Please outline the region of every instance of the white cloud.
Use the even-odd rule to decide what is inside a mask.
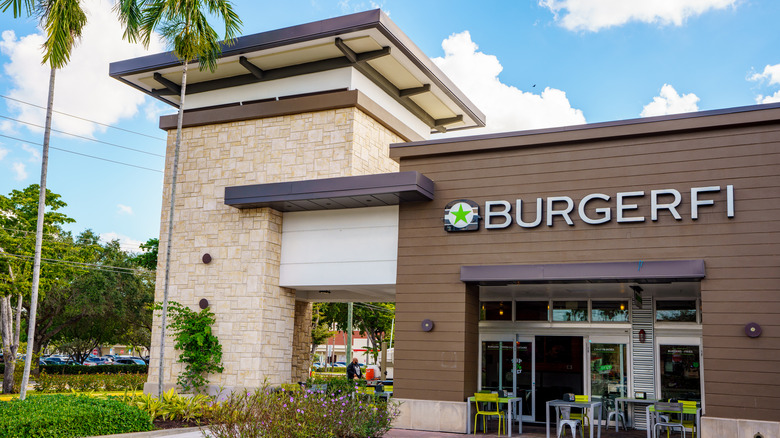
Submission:
[[[106,233],[100,233],[100,240],[106,243],[110,242],[114,240],[118,240],[122,249],[126,251],[135,252],[142,252],[140,245],[144,242],[130,238],[130,237],[113,232]]]
[[[754,81],[769,81],[769,85],[780,85],[780,63],[775,65],[766,65],[762,73],[755,73],[748,78],[749,80]]]
[[[27,179],[28,175],[25,164],[20,162],[14,162],[12,165],[12,169],[15,174],[15,179],[18,181],[22,181],[26,179]]]
[[[41,153],[39,149],[35,147],[29,145],[23,142],[22,146],[23,150],[24,150],[29,153],[30,157],[27,161],[34,162],[41,162]]]
[[[7,156],[10,151],[9,150],[4,148],[0,148],[0,161],[1,161]]]
[[[585,123],[585,118],[581,110],[572,108],[564,91],[547,87],[538,95],[502,83],[498,77],[503,68],[495,56],[478,51],[478,46],[472,40],[469,32],[465,31],[451,36],[441,43],[446,56],[432,59],[436,64],[464,93],[481,110],[485,113],[487,120],[487,128],[457,131],[457,135],[467,135],[530,129],[579,124]]]
[[[132,215],[133,211],[132,207],[121,204],[117,204],[118,210],[118,214],[123,214]]]
[[[642,108],[641,117],[647,117],[698,111],[697,102],[701,99],[692,93],[680,95],[670,84],[664,84],[662,88],[659,96],[654,97],[652,102]]]
[[[768,83],[769,86],[776,85],[780,85],[780,64],[774,65],[766,65],[762,73],[754,73],[747,78],[748,80],[763,83]],[[757,95],[756,102],[760,104],[780,102],[780,90],[771,95],[766,96],[764,95]]]
[[[620,26],[633,21],[638,22],[680,26],[686,19],[703,14],[711,10],[724,9],[735,6],[742,0],[586,0],[539,0],[539,5],[546,7],[554,13],[556,21],[560,23],[566,29],[574,31],[591,31],[595,32],[605,28]]]
[[[766,96],[760,95],[756,98],[757,103],[763,104],[780,102],[780,91],[777,91],[774,95]]]
[[[146,99],[143,94],[108,76],[108,64],[113,61],[136,57],[163,50],[163,46],[154,38],[147,52],[141,45],[128,43],[122,40],[122,29],[112,9],[112,2],[105,0],[83,0],[88,19],[81,41],[74,49],[68,66],[56,72],[54,104],[55,110],[108,124],[112,124],[123,118],[133,117]],[[50,69],[41,65],[42,55],[40,47],[45,38],[42,32],[19,37],[12,31],[3,31],[0,50],[11,61],[3,66],[6,77],[12,88],[7,94],[12,98],[42,106],[46,106]],[[53,128],[80,135],[91,135],[97,130],[102,131],[106,129],[92,123],[54,113]],[[9,101],[7,105],[16,118],[40,125],[44,125],[45,111],[31,106]],[[6,123],[1,129],[10,128]],[[30,130],[41,130],[30,126]]]

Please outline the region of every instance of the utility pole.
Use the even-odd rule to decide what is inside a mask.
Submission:
[[[347,364],[351,363],[352,361],[353,323],[353,302],[349,302],[348,305],[347,326],[347,330],[346,355],[346,360]]]

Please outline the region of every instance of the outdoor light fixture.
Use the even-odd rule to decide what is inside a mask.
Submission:
[[[201,309],[205,309],[209,307],[209,303],[207,299],[204,298],[199,301],[199,306]]]
[[[421,326],[422,330],[426,332],[431,332],[429,331],[433,330],[434,325],[433,321],[429,319],[425,319],[424,321],[423,319]]]
[[[750,322],[752,323],[748,323],[745,327],[745,333],[748,337],[755,338],[760,336],[762,332],[761,326],[754,322]]]
[[[205,264],[209,264],[212,260],[212,258],[210,254],[206,253],[202,256],[202,262]]]

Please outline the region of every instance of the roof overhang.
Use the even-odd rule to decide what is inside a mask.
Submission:
[[[226,187],[224,204],[241,209],[266,207],[285,212],[322,210],[397,205],[404,202],[412,202],[429,201],[434,199],[434,182],[416,171],[403,172],[288,182]]]
[[[463,282],[486,285],[533,284],[556,283],[616,282],[659,283],[701,281],[705,276],[704,260],[675,260],[671,261],[651,261],[561,264],[519,265],[495,265],[461,266],[461,278]]]
[[[435,132],[485,126],[485,116],[381,10],[374,10],[237,38],[232,45],[223,45],[216,72],[193,70],[188,71],[186,95],[216,92],[229,88],[271,82],[293,77],[345,68],[354,68]],[[171,51],[158,54],[111,63],[109,75],[171,105],[178,107],[181,84],[181,64]]]

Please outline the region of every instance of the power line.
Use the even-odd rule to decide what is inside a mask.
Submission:
[[[81,139],[95,142],[115,147],[137,152],[149,155],[160,157],[164,157],[164,155],[154,153],[138,149],[128,147],[112,143],[107,142],[93,138],[88,137],[75,134],[64,131],[51,128],[51,131],[57,132],[66,135]],[[10,120],[15,122],[29,125],[40,128],[44,128],[44,126],[22,120],[0,115],[0,118]]]
[[[82,156],[99,160],[132,167],[155,172],[160,173],[164,173],[160,170],[154,169],[118,161],[108,159],[91,155],[68,150],[66,149],[59,148],[52,146],[48,146],[52,149],[76,155]],[[38,146],[43,146],[41,143],[33,142],[15,137],[0,134],[0,137],[6,138],[20,142],[32,144]]]
[[[146,134],[112,125],[106,124],[89,119],[59,111],[53,109],[53,112],[77,119],[85,121],[109,128],[118,130],[134,134],[162,141],[166,141],[165,138],[156,137]],[[4,95],[0,95],[2,98],[24,104],[43,109],[47,109],[46,107],[27,102]]]
[[[54,265],[63,265],[74,268],[95,270],[104,272],[130,274],[139,274],[149,272],[142,269],[125,268],[116,266],[105,265],[101,265],[53,259],[42,258],[41,261],[47,264]],[[32,260],[33,256],[28,256],[8,253],[4,252],[0,252],[0,256],[3,256],[7,258],[14,258],[24,260]]]

